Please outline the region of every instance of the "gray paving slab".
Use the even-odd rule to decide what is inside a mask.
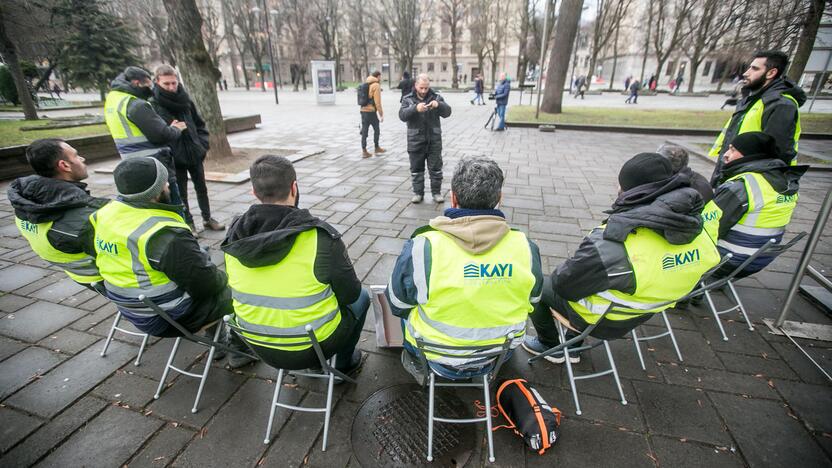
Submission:
[[[693,440],[720,445],[729,445],[732,439],[724,427],[719,417],[703,391],[674,385],[645,382],[635,382],[634,385],[638,394],[638,400],[643,409],[647,424],[652,433]]]
[[[543,456],[536,456],[532,453],[526,457],[526,467],[576,466],[655,467],[645,435],[633,433],[574,419],[566,419],[562,422],[560,439],[549,453]],[[603,445],[603,450],[592,450],[593,446],[599,448]]]
[[[32,297],[57,303],[71,297],[84,291],[88,291],[88,289],[71,279],[66,277],[32,294]]]
[[[768,385],[767,379],[763,376],[755,376],[725,371],[718,369],[708,369],[698,368],[682,365],[677,366],[662,366],[661,370],[669,383],[708,390],[713,390],[750,396],[758,398],[779,399],[779,395]]]
[[[82,351],[100,339],[100,337],[83,332],[76,331],[69,328],[64,328],[48,336],[41,340],[38,344],[45,347],[67,354],[76,354]]]
[[[0,425],[0,453],[6,452],[17,443],[23,439],[40,426],[45,421],[18,411],[15,411],[6,407],[0,407],[0,421],[3,421]]]
[[[48,374],[29,385],[5,401],[5,403],[43,417],[51,417],[63,410],[81,396],[94,387],[102,380],[135,356],[136,348],[130,345],[119,343],[112,343],[109,351],[106,357],[100,357],[98,348],[94,346],[67,360]]]
[[[0,361],[4,360],[9,357],[15,354],[21,350],[27,347],[27,344],[14,340],[0,336]]]
[[[828,386],[822,386],[790,381],[774,380],[773,385],[783,396],[787,403],[806,424],[810,430],[826,433],[832,433],[832,389]]]
[[[63,361],[66,357],[56,353],[39,347],[29,347],[0,363],[0,401],[6,397],[31,382],[36,380]]]
[[[0,298],[0,311],[7,313],[11,313],[16,311],[25,306],[35,301],[28,297],[19,296],[14,294],[3,294]]]
[[[777,358],[777,356],[768,355],[764,358],[761,356],[753,356],[730,353],[718,353],[719,358],[721,359],[727,370],[734,372],[755,375],[760,375],[770,378],[780,378],[792,380],[800,379],[796,373],[782,360]]]
[[[351,441],[348,435],[351,431],[353,418],[359,409],[360,405],[341,398],[335,406],[330,423],[330,436],[326,452],[316,449],[321,442],[321,434],[313,442],[315,449],[310,451],[307,460],[308,466],[323,466],[335,468],[347,466],[352,453]]]
[[[120,466],[158,429],[164,424],[163,422],[117,406],[111,406],[75,433],[63,444],[36,466],[41,467],[65,467],[70,461],[74,465],[88,467],[103,467]]]
[[[37,301],[12,314],[7,315],[0,320],[0,334],[33,343],[39,341],[83,316],[87,312],[76,309],[44,301]]]
[[[25,265],[16,265],[0,270],[0,291],[11,292],[40,279],[51,272],[48,270]]]
[[[211,368],[199,405],[199,411],[195,414],[191,412],[198,388],[199,379],[185,376],[181,376],[163,391],[159,399],[147,407],[159,416],[174,420],[193,428],[202,428],[236,391],[246,381],[243,377],[220,368]],[[201,364],[197,364],[198,370],[202,369]]]
[[[294,412],[279,434],[276,441],[265,454],[261,466],[274,467],[299,467],[308,464],[308,455],[313,452],[321,450],[321,440],[324,422],[323,413],[304,413]],[[307,393],[299,403],[301,406],[320,407],[325,406],[326,400],[325,395],[314,393]],[[330,433],[328,442],[335,438],[347,438],[348,433]]]
[[[739,396],[724,394],[710,394],[711,398],[737,442],[744,458],[751,467],[787,466],[828,466],[830,461],[812,437],[798,421],[789,416],[788,411],[781,403],[763,400],[747,399]]]
[[[659,467],[671,467],[682,466],[690,468],[697,468],[734,467],[738,468],[744,466],[738,455],[726,447],[716,447],[676,438],[672,438],[661,436],[652,436],[651,443],[655,452]]]
[[[167,466],[183,448],[194,437],[195,433],[182,427],[178,427],[168,423],[129,461],[128,466],[132,468],[155,468]]]
[[[92,394],[104,399],[134,408],[143,408],[151,403],[159,381],[140,376],[123,369],[119,369],[113,374],[92,390]],[[132,364],[129,364],[124,368],[129,369]]]

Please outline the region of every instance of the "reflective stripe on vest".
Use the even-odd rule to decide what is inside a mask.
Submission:
[[[309,349],[310,345],[291,345],[295,343],[309,341],[305,327],[310,324],[318,341],[323,341],[334,333],[341,321],[340,307],[330,285],[319,282],[315,276],[314,269],[318,243],[318,231],[314,228],[297,235],[290,251],[281,261],[273,265],[258,267],[246,267],[238,258],[225,253],[226,268],[232,293],[237,324],[252,333],[242,333],[246,337],[252,339],[257,345],[288,351],[298,351]],[[256,333],[283,335],[279,338],[262,336]]]
[[[190,229],[181,216],[173,212],[160,209],[147,209],[135,208],[119,201],[112,201],[89,217],[95,231],[96,263],[103,278],[106,290],[116,295],[136,300],[135,307],[125,307],[138,313],[148,310],[138,304],[138,296],[144,295],[154,301],[164,295],[168,299],[163,303],[157,303],[162,309],[171,310],[188,297],[162,272],[152,267],[147,256],[147,243],[159,230],[170,227]]]
[[[127,109],[131,100],[137,97],[120,91],[109,91],[105,101],[105,121],[119,153],[122,159],[144,156],[152,157],[159,153],[160,147],[150,142],[141,131],[127,116]]]
[[[640,227],[629,235],[623,243],[635,277],[636,289],[632,295],[615,290],[607,290],[579,300],[569,302],[575,311],[588,323],[595,323],[604,312],[611,308],[605,317],[609,320],[627,320],[644,314],[661,312],[674,304],[660,305],[666,302],[680,298],[695,288],[702,275],[719,262],[720,256],[715,244],[705,229],[690,243],[682,245],[671,244],[656,232],[648,228]]]
[[[48,234],[52,228],[53,222],[33,223],[15,217],[16,224],[20,232],[27,241],[32,249],[39,257],[53,265],[63,269],[68,276],[75,281],[82,284],[90,284],[103,280],[95,264],[95,259],[85,253],[65,253],[52,246],[48,239]]]
[[[524,335],[527,318],[532,309],[530,298],[535,282],[532,270],[532,252],[525,234],[518,231],[510,231],[492,249],[480,254],[473,254],[463,249],[448,235],[439,231],[427,231],[414,236],[412,244],[413,278],[417,291],[417,306],[413,308],[406,322],[405,339],[415,347],[414,335],[418,334],[426,344],[426,357],[433,362],[456,367],[473,364],[474,360],[466,357],[472,350],[457,350],[450,352],[446,349],[431,348],[430,344],[446,346],[475,346],[485,348],[492,344],[497,352],[507,336],[512,337],[512,347],[517,346]],[[447,354],[459,355],[459,358],[443,356],[430,352],[431,349]],[[426,248],[428,241],[430,246],[430,258],[426,257]],[[431,265],[428,274],[427,263]]]
[[[762,118],[764,111],[764,104],[762,99],[758,99],[743,115],[739,124],[739,128],[736,135],[748,132],[756,132],[763,131],[762,124]],[[797,161],[798,144],[801,132],[800,115],[798,109],[800,107],[795,98],[786,94],[781,94],[781,96],[790,100],[794,103],[797,116],[795,124],[795,132],[793,136],[795,156],[789,164],[796,165]],[[717,159],[724,153],[723,148],[725,144],[724,139],[733,118],[733,114],[726,123],[707,156]]]

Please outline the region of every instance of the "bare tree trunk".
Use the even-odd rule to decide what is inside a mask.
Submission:
[[[451,52],[452,80],[452,89],[459,89],[458,63],[456,49],[458,41],[458,33],[456,27],[451,27]]]
[[[613,66],[610,79],[609,90],[612,91],[615,79],[615,75],[617,66],[618,44],[619,35],[620,23],[616,27],[614,38],[613,47]]]
[[[21,69],[16,46],[6,32],[3,7],[0,3],[0,52],[11,73],[23,111],[25,120],[38,120],[38,116],[36,108]]]
[[[643,83],[645,78],[644,76],[646,67],[646,63],[649,52],[650,43],[652,27],[653,19],[653,12],[652,5],[648,4],[648,15],[647,36],[645,42],[644,55],[643,55],[640,78],[640,83]],[[656,78],[658,81],[658,76]]]
[[[190,91],[190,95],[205,121],[210,133],[209,138],[210,149],[208,158],[223,158],[232,156],[219,103],[215,84],[219,76],[219,72],[214,65],[206,49],[201,33],[202,19],[194,0],[179,0],[174,2],[163,2],[169,17],[169,32],[172,39],[171,43],[180,65],[180,71]]]
[[[556,46],[552,48],[549,63],[549,70],[547,75],[545,92],[541,106],[542,111],[548,113],[561,113],[564,86],[569,63],[581,13],[583,0],[562,0],[558,15],[554,41]]]
[[[798,82],[802,76],[812,50],[823,13],[825,0],[812,0],[807,11],[804,22],[802,31],[798,41],[797,49],[787,75],[793,82]]]

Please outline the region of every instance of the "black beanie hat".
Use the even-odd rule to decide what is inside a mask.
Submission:
[[[149,72],[139,67],[133,66],[127,66],[123,72],[124,77],[127,81],[138,80],[151,79],[151,76]]]
[[[736,136],[730,144],[743,155],[743,158],[765,159],[772,158],[779,158],[775,139],[771,136],[763,132],[746,132]]]
[[[619,174],[618,179],[621,190],[625,192],[635,187],[642,185],[667,179],[674,175],[671,163],[665,158],[659,154],[655,153],[639,153],[623,164]]]
[[[168,178],[168,172],[164,165],[155,158],[147,157],[134,157],[121,161],[115,168],[113,174],[118,194],[125,200],[138,202],[149,201],[155,198],[161,193]]]

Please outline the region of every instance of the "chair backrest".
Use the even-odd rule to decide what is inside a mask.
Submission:
[[[729,275],[707,285],[705,289],[710,290],[722,287],[734,278],[761,255],[766,254],[772,257],[777,257],[798,243],[798,242],[808,234],[804,231],[799,233],[790,241],[784,244],[777,244],[775,239],[771,239],[758,249],[731,272]],[[719,269],[715,268],[704,275],[701,280],[701,284],[705,284],[710,277]],[[723,260],[718,267],[725,263]],[[728,258],[731,254],[726,255]]]
[[[376,338],[378,347],[401,347],[404,341],[401,324],[401,319],[393,315],[389,304],[385,295],[386,285],[371,285],[370,288],[372,294],[371,298],[373,307],[373,313],[375,321]]]
[[[428,352],[442,357],[455,358],[463,357],[467,359],[485,359],[488,365],[493,362],[493,367],[490,373],[492,378],[497,375],[501,367],[507,359],[508,353],[511,348],[511,344],[515,337],[512,333],[506,335],[501,345],[469,346],[457,346],[441,344],[425,341],[417,332],[414,336],[417,346],[420,352],[420,359],[426,371],[429,367],[425,353]],[[461,356],[458,352],[454,354],[454,351],[471,351]]]

